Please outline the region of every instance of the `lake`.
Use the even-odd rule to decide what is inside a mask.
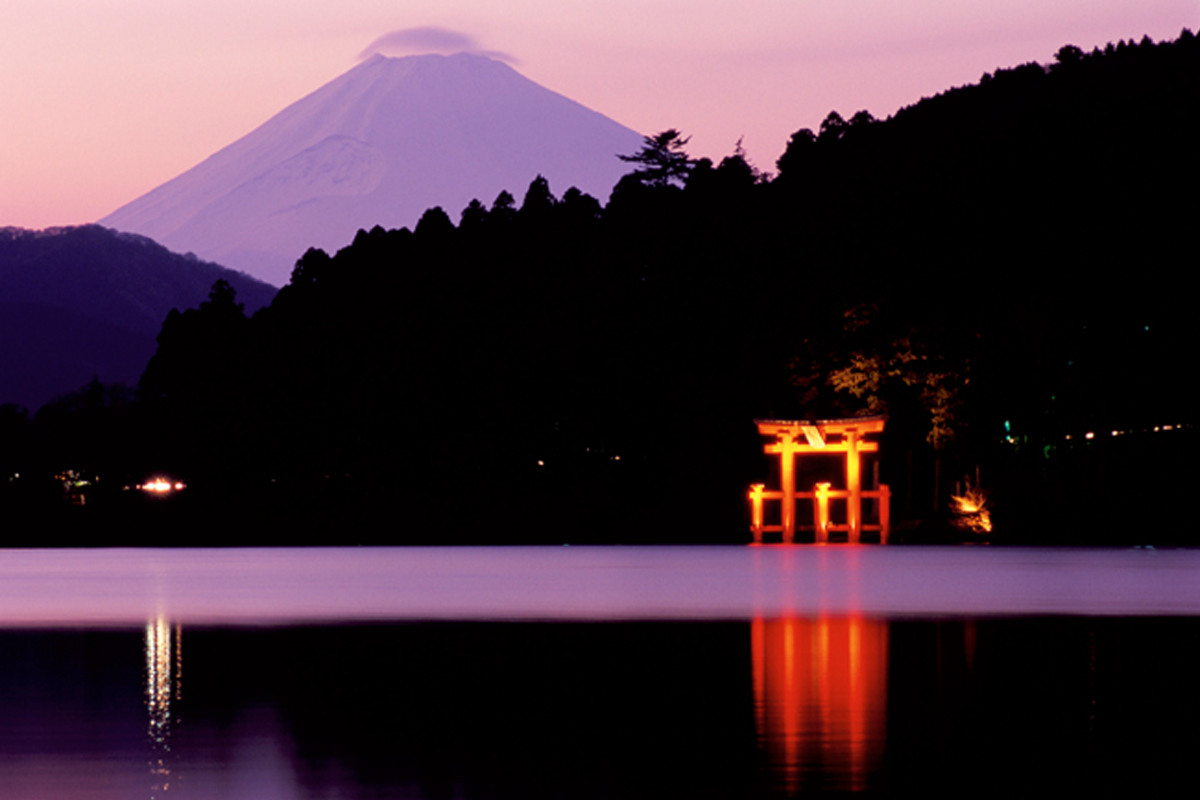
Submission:
[[[1195,644],[1200,638],[1200,550],[836,546],[425,548],[182,550],[28,550],[0,552],[0,796],[6,798],[265,798],[445,798],[786,797],[861,792],[869,796],[995,794],[1041,790],[1108,795],[1163,793],[1192,774],[1190,761],[1200,743]]]

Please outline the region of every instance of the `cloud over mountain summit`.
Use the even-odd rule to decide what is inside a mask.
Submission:
[[[413,54],[430,53],[451,54],[463,52],[486,56],[509,64],[516,64],[520,61],[505,53],[483,49],[474,37],[462,32],[435,26],[417,26],[392,31],[377,38],[358,55],[358,59],[362,60],[376,54],[387,56],[400,56]]]

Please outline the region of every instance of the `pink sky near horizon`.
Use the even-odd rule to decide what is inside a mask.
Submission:
[[[715,0],[440,0],[341,0],[337,3],[268,0],[0,0],[0,224],[34,228],[92,222],[183,172],[354,65],[364,47],[390,31],[430,25],[464,34],[477,50],[503,52],[529,78],[645,134],[673,127],[691,136],[690,153],[717,159],[731,152],[740,137],[755,165],[770,171],[793,131],[817,125],[832,108],[847,116],[864,107],[879,118],[952,86],[976,82],[982,73],[1032,60],[1047,62],[1067,42],[1087,49],[1120,39],[1173,39],[1183,27],[1200,28],[1200,0],[994,0],[988,3],[934,0],[764,0],[739,7]]]

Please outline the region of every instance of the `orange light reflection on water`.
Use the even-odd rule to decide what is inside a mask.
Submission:
[[[888,645],[887,622],[858,616],[753,619],[751,631],[755,711],[759,744],[767,759],[769,769],[778,775],[784,789],[790,793],[805,787],[838,790],[865,789],[870,773],[881,764],[885,736]]]

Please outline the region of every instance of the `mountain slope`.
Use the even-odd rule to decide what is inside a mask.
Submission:
[[[154,351],[156,336],[169,310],[194,307],[206,298],[213,283],[220,278],[230,282],[249,312],[268,304],[275,290],[243,274],[171,252],[142,236],[123,234],[94,225],[33,231],[14,228],[0,228],[0,402],[18,402],[33,409],[57,395],[77,388],[93,377],[134,384]]]
[[[572,185],[604,199],[625,169],[616,154],[634,152],[641,144],[641,135],[528,80],[501,62],[465,53],[452,56],[373,57],[282,111],[263,125],[181,175],[102,219],[103,225],[148,235],[172,249],[233,266],[279,286],[286,282],[295,261],[310,245],[334,250],[349,243],[358,228],[412,226],[425,209],[439,204],[454,216],[474,197],[489,202],[503,189],[518,193],[539,173],[560,193]]]

